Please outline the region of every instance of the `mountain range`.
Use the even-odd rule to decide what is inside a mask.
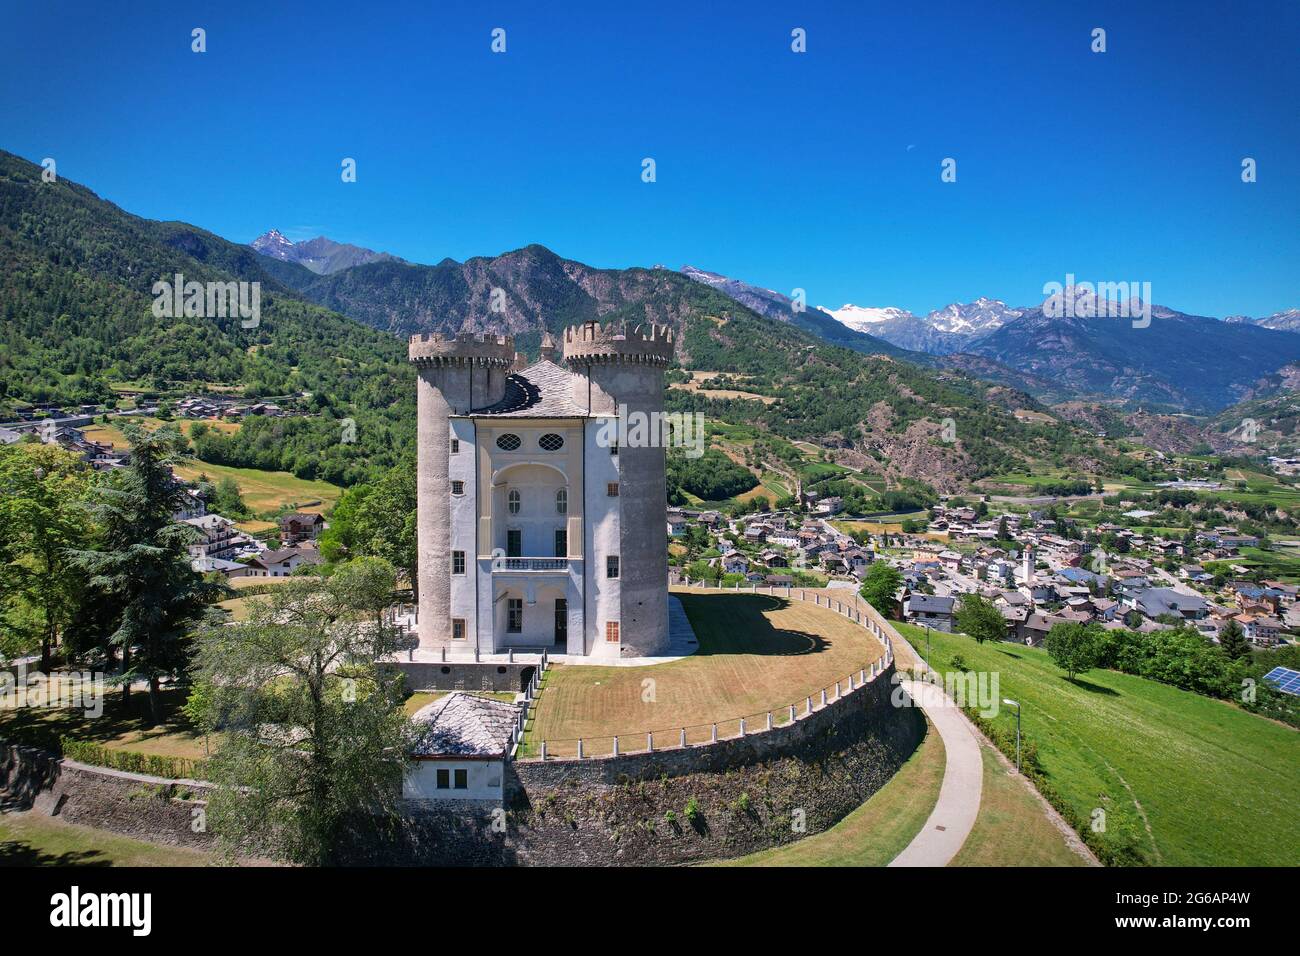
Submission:
[[[593,268],[535,244],[499,255],[422,266],[381,258],[326,275],[182,222],[157,222],[134,216],[68,179],[43,183],[40,166],[0,151],[0,415],[34,402],[118,404],[124,390],[176,397],[196,392],[287,397],[296,415],[285,418],[249,417],[235,433],[208,432],[201,442],[202,461],[272,470],[347,484],[370,479],[413,449],[414,387],[402,336],[415,331],[489,330],[514,332],[519,349],[535,353],[542,330],[588,320],[670,323],[678,332],[678,367],[669,371],[668,407],[702,411],[716,421],[741,425],[756,436],[745,453],[752,467],[786,468],[806,456],[792,442],[810,442],[851,476],[857,468],[898,483],[925,482],[942,491],[963,488],[974,478],[1042,463],[1080,473],[1127,465],[1084,430],[1054,424],[1032,397],[961,373],[834,345],[792,321],[776,321],[675,270]],[[255,328],[243,328],[239,318],[155,315],[152,286],[181,272],[187,282],[260,282],[262,315]],[[736,393],[689,388],[688,369],[710,370],[744,385]],[[355,442],[341,442],[339,424],[344,417],[355,420]],[[493,309],[496,288],[504,293],[504,310]],[[819,321],[859,336],[823,314]]]
[[[969,303],[953,303],[922,317],[895,307],[865,307],[849,304],[836,309],[816,309],[851,332],[910,351],[911,361],[951,368],[1029,392],[1045,402],[1121,399],[1132,407],[1213,414],[1245,398],[1260,379],[1300,357],[1300,309],[1254,320],[1239,316],[1223,321],[1153,305],[1149,325],[1126,318],[1060,316],[1044,307],[1049,303],[1011,308],[1002,300],[980,297]],[[682,272],[754,307],[788,313],[788,297],[732,278],[687,266]]]
[[[403,261],[388,253],[378,252],[353,245],[336,242],[323,236],[294,243],[274,228],[248,244],[258,253],[275,259],[300,264],[315,274],[328,275],[362,264],[378,261]]]

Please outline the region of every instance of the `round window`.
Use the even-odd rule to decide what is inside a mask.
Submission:
[[[558,451],[564,446],[564,440],[563,436],[553,433],[546,433],[541,436],[539,440],[539,447],[543,450],[550,452]]]
[[[499,449],[506,451],[513,451],[521,448],[521,440],[519,436],[511,433],[500,435],[496,440],[496,444]]]

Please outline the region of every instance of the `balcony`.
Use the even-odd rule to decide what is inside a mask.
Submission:
[[[571,560],[581,560],[561,557],[544,558],[540,557],[502,557],[493,559],[492,568],[493,573],[504,572],[567,572]]]

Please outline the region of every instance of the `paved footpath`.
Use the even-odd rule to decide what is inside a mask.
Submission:
[[[982,792],[982,759],[979,743],[962,713],[944,694],[942,688],[928,683],[906,680],[901,684],[912,699],[921,705],[940,735],[946,751],[946,764],[938,801],[922,829],[889,866],[946,866],[959,851],[972,830],[979,811]]]

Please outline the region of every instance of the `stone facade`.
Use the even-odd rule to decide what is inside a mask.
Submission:
[[[515,648],[598,657],[652,656],[668,649],[665,459],[661,440],[615,443],[620,416],[663,415],[663,372],[673,359],[673,333],[661,326],[616,327],[589,323],[566,330],[562,363],[554,361],[556,346],[547,335],[539,362],[523,368],[510,338],[489,336],[415,336],[408,354],[418,369],[419,642],[422,650],[484,654]]]

